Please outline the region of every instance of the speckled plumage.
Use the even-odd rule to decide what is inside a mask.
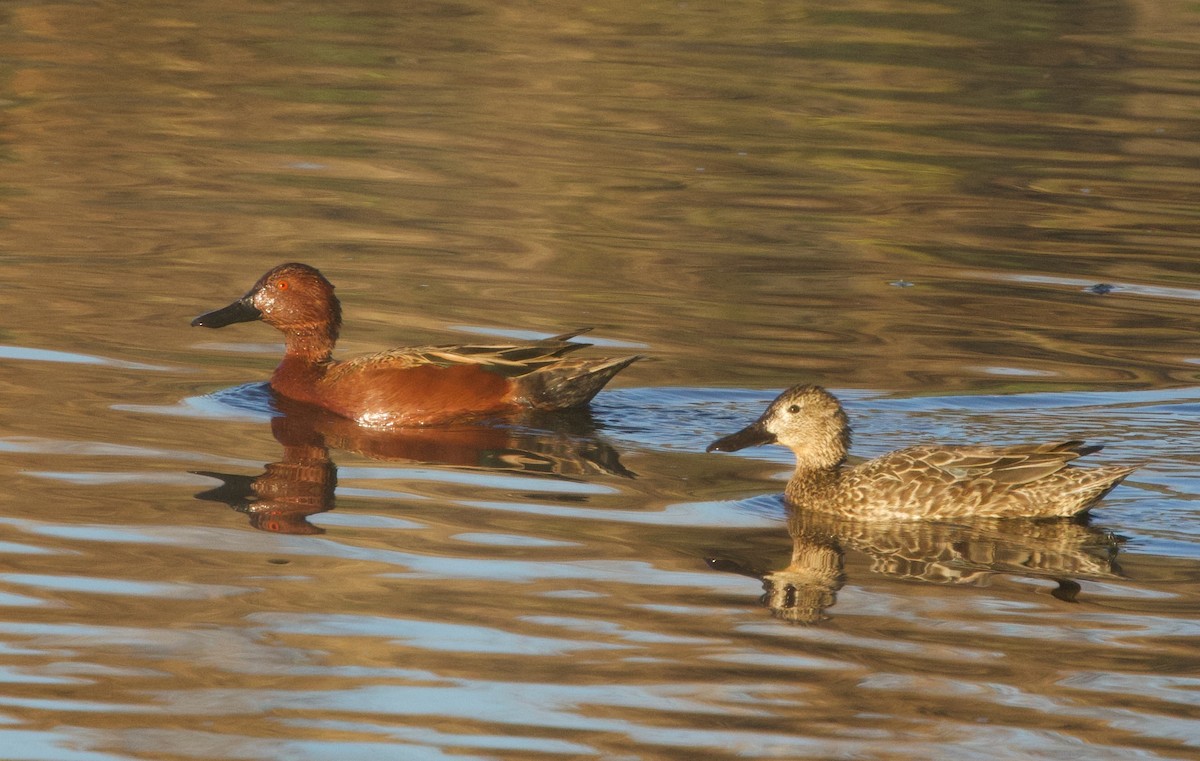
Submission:
[[[1137,466],[1071,467],[1072,460],[1101,449],[1078,441],[997,447],[987,446],[913,446],[852,466],[846,464],[850,441],[850,424],[837,398],[819,386],[798,385],[782,393],[755,423],[710,445],[708,451],[732,451],[756,444],[778,443],[791,449],[797,457],[796,469],[784,492],[789,503],[858,519],[951,519],[963,517],[1064,517],[1085,512],[1134,470]]]

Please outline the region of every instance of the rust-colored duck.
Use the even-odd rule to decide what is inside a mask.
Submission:
[[[315,267],[289,262],[267,271],[244,296],[223,308],[198,316],[191,325],[214,328],[261,319],[284,333],[286,354],[270,379],[272,390],[288,399],[321,407],[370,428],[387,428],[440,424],[517,412],[524,409],[557,410],[585,406],[614,375],[640,357],[573,359],[564,356],[588,345],[569,341],[584,330],[524,344],[500,345],[464,345],[398,348],[341,362],[331,356],[341,327],[341,308],[332,285]]]
[[[917,446],[898,450],[853,466],[846,465],[850,441],[850,425],[840,402],[823,387],[799,384],[780,395],[757,421],[740,431],[713,442],[707,451],[734,451],[757,444],[778,443],[791,449],[796,457],[796,469],[785,490],[785,498],[795,505],[863,520],[914,519],[953,519],[963,517],[1028,518],[1064,517],[1086,512],[1134,470],[1137,466],[1071,467],[1072,460],[1102,449],[1079,441],[1013,446]]]

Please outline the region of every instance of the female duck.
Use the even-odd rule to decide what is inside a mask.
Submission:
[[[713,442],[707,451],[735,451],[755,444],[778,443],[791,449],[797,458],[796,469],[785,490],[786,499],[796,505],[858,519],[950,519],[970,517],[1019,518],[1066,517],[1087,511],[1137,467],[1108,466],[1093,468],[1070,467],[1071,460],[1102,449],[1079,441],[1000,447],[972,446],[917,446],[896,451],[853,466],[845,465],[851,438],[847,416],[837,398],[817,385],[798,385],[782,393],[756,422],[742,430]]]
[[[366,426],[383,428],[444,423],[529,409],[556,410],[586,405],[615,374],[640,357],[597,359],[563,359],[564,355],[587,345],[568,341],[583,330],[523,345],[483,346],[468,345],[402,348],[340,362],[331,357],[341,326],[341,308],[331,283],[314,267],[290,262],[267,271],[243,297],[225,307],[194,318],[192,325],[212,328],[261,319],[281,331],[285,338],[285,356],[271,378],[272,390],[292,400],[318,406]]]

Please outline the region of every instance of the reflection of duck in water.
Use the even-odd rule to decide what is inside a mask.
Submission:
[[[329,446],[379,459],[494,471],[516,471],[568,478],[604,474],[634,477],[620,462],[618,452],[595,436],[595,426],[586,411],[535,418],[526,415],[505,425],[435,427],[382,431],[362,428],[353,422],[313,407],[276,397],[275,406],[283,415],[272,419],[272,432],[283,447],[283,459],[267,465],[262,475],[250,476],[205,472],[198,474],[220,479],[224,485],[195,495],[199,499],[222,502],[250,516],[251,526],[267,531],[297,534],[323,533],[322,529],[308,522],[308,516],[333,509],[337,470],[329,454]]]
[[[1106,530],[1088,527],[1083,519],[1030,520],[1026,519],[977,519],[953,523],[914,521],[866,521],[844,518],[825,512],[789,507],[788,528],[793,545],[789,564],[780,570],[761,572],[726,559],[708,559],[711,567],[761,579],[765,592],[762,599],[776,617],[796,623],[814,623],[822,619],[826,610],[834,605],[845,578],[844,563],[846,550],[862,552],[871,558],[871,571],[895,578],[949,585],[986,585],[995,573],[1053,580],[1059,585],[1052,595],[1071,602],[1080,588],[1074,579],[1119,579],[1121,571],[1115,561],[1121,540]]]
[[[277,266],[262,276],[240,300],[193,319],[192,326],[219,328],[239,322],[263,320],[285,334],[285,356],[270,380],[276,394],[317,406],[368,427],[385,428],[446,423],[520,411],[573,409],[586,405],[611,378],[639,357],[576,359],[565,356],[587,345],[569,341],[583,330],[525,344],[496,346],[468,345],[402,348],[343,361],[333,360],[333,350],[341,328],[341,308],[332,284],[315,268],[297,262]]]
[[[796,469],[784,492],[791,504],[861,519],[952,519],[964,517],[1028,518],[1069,516],[1085,512],[1137,468],[1116,466],[1080,468],[1069,465],[1074,459],[1101,449],[1079,441],[1019,446],[920,446],[905,448],[853,466],[846,465],[850,441],[850,428],[846,414],[836,398],[820,386],[798,385],[781,394],[755,423],[738,432],[713,442],[707,450],[733,451],[756,444],[779,443],[791,449],[796,457]]]
[[[323,436],[314,429],[285,416],[272,419],[272,431],[284,449],[281,461],[267,464],[263,473],[257,476],[249,476],[202,471],[197,474],[222,480],[222,486],[196,494],[197,499],[222,502],[236,510],[247,514],[253,527],[261,530],[289,534],[311,534],[324,533],[322,529],[308,522],[308,516],[333,509],[337,474],[336,467],[330,458]]]

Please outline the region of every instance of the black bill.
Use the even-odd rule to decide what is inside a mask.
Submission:
[[[719,439],[710,444],[706,449],[707,452],[720,451],[736,451],[751,446],[773,443],[777,440],[775,434],[769,432],[761,422],[755,422],[742,430]]]
[[[257,320],[261,319],[262,313],[252,304],[247,297],[236,301],[223,308],[203,314],[195,318],[190,324],[194,327],[220,328],[232,324]]]

